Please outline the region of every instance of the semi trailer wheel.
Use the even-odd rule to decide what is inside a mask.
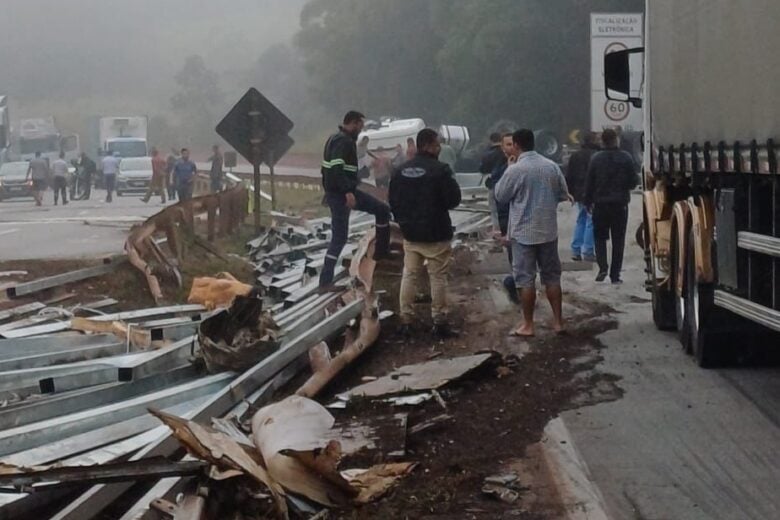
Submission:
[[[650,249],[650,234],[647,224],[647,213],[644,211],[643,232],[646,238],[645,257],[646,268],[648,272],[647,277],[651,292],[653,321],[658,329],[666,331],[675,330],[676,326],[676,317],[674,303],[674,292],[659,286],[656,279],[655,275],[658,271],[656,268],[656,259]]]
[[[687,278],[685,303],[686,307],[686,327],[692,352],[698,365],[705,368],[717,366],[723,362],[723,356],[724,344],[729,336],[728,325],[730,321],[727,316],[721,316],[714,304],[714,287],[711,283],[696,283],[696,268],[694,238],[693,230],[689,231],[688,248],[686,258],[686,278]]]

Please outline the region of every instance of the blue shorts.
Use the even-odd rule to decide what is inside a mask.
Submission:
[[[561,264],[558,252],[558,239],[554,241],[540,244],[528,245],[521,244],[513,240],[512,244],[513,260],[513,274],[517,288],[535,288],[537,270],[539,271],[542,284],[548,287],[560,285],[561,271]]]

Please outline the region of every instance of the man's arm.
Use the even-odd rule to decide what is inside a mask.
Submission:
[[[595,154],[591,159],[588,168],[585,183],[585,187],[583,200],[583,204],[587,207],[592,206],[593,202],[595,187],[595,181],[596,183],[595,174],[596,164],[597,162]]]
[[[507,204],[511,202],[522,182],[522,176],[517,173],[518,166],[514,165],[510,165],[504,173],[502,177],[494,187],[494,194],[496,201],[500,204]]]
[[[460,205],[462,196],[460,187],[455,179],[454,174],[449,165],[445,165],[444,167],[442,192],[446,209],[452,210]]]

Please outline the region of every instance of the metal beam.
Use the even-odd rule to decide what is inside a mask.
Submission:
[[[79,334],[75,335],[55,335],[30,338],[11,339],[0,339],[0,359],[6,358],[20,357],[23,355],[27,355],[58,351],[71,348],[114,343],[117,341],[117,337],[110,334],[98,334],[88,335]]]
[[[21,316],[34,312],[38,311],[46,307],[46,305],[42,303],[38,302],[34,302],[28,304],[14,307],[6,310],[0,311],[0,321],[2,321]]]
[[[0,456],[38,446],[133,417],[144,414],[149,407],[162,408],[171,406],[199,396],[210,394],[220,390],[236,376],[232,372],[211,376],[146,395],[80,412],[2,431],[0,431]]]
[[[160,456],[139,461],[108,463],[96,466],[85,466],[59,467],[36,471],[28,471],[16,474],[0,474],[0,485],[17,489],[31,486],[41,483],[50,483],[55,487],[63,484],[69,486],[76,484],[88,483],[92,484],[131,481],[156,480],[161,478],[199,474],[209,466],[208,462],[196,460],[181,462],[172,462]]]
[[[167,307],[159,307],[122,312],[97,316],[89,319],[97,321],[130,321],[157,316],[181,314],[201,312],[206,309],[200,305],[176,305]],[[57,332],[70,329],[71,325],[70,320],[64,320],[58,322],[8,331],[1,334],[4,338],[21,338]]]
[[[341,330],[348,322],[358,316],[362,311],[364,304],[362,299],[350,303],[325,320],[324,309],[318,312],[322,321],[286,343],[276,352],[245,372],[231,383],[215,394],[193,414],[192,421],[206,421],[213,417],[224,415],[235,403],[268,381],[276,374],[292,363],[312,346]],[[98,516],[101,511],[131,487],[133,483],[117,483],[113,484],[94,486],[51,518],[51,520],[90,520]],[[143,458],[155,456],[168,456],[179,449],[179,443],[172,435],[168,435],[163,439],[154,443],[133,456],[131,460],[139,460]]]
[[[179,366],[188,361],[197,346],[197,337],[193,335],[178,341],[173,344],[153,352],[147,356],[136,361],[130,362],[119,368],[118,373],[119,381],[130,381],[142,378],[149,375],[166,371]]]
[[[98,345],[74,348],[53,352],[47,352],[21,357],[0,360],[0,372],[6,372],[34,368],[49,367],[49,366],[119,355],[127,352],[127,345],[115,341],[113,344],[103,345]]]
[[[0,429],[12,428],[69,414],[115,402],[123,401],[143,394],[155,391],[193,379],[198,375],[194,366],[188,365],[172,371],[127,383],[111,383],[54,395],[31,401],[26,401],[10,405],[0,409]]]
[[[6,296],[11,299],[47,289],[107,274],[113,271],[126,260],[125,256],[113,261],[109,259],[107,263],[97,266],[81,269],[15,285],[6,289]]]

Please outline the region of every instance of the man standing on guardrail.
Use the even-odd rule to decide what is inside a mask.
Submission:
[[[340,255],[348,237],[350,213],[352,209],[372,214],[376,217],[376,239],[374,259],[378,260],[386,256],[389,249],[390,228],[389,230],[390,208],[384,203],[357,188],[360,183],[358,172],[357,139],[364,126],[364,115],[355,111],[350,111],[345,116],[338,132],[329,138],[325,146],[321,171],[326,203],[330,207],[332,235],[319,281],[320,292],[332,291],[335,269]]]

